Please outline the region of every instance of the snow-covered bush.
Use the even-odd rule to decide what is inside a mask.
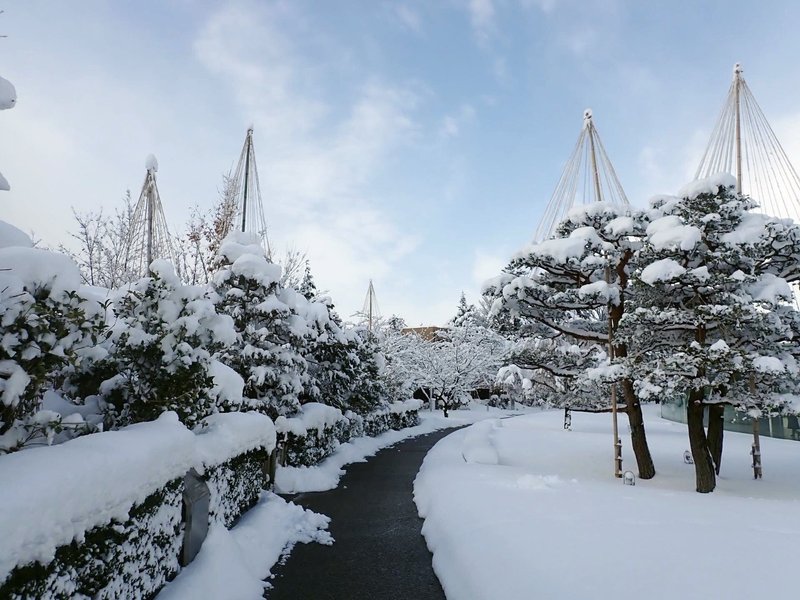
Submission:
[[[58,446],[33,449],[0,458],[0,481],[14,481],[14,485],[0,486],[0,532],[0,598],[151,598],[180,568],[179,558],[184,539],[183,505],[184,475],[191,469],[204,474],[210,493],[210,520],[229,525],[244,512],[267,484],[265,460],[275,447],[275,428],[266,416],[255,413],[216,414],[206,419],[194,434],[183,426],[175,413],[163,413],[157,420],[72,440]]]
[[[361,436],[375,436],[391,429],[400,429],[417,425],[419,421],[418,412],[422,403],[417,400],[408,400],[404,402],[394,402],[364,415],[360,415],[349,411],[344,414],[338,409],[318,403],[306,403],[298,415],[292,418],[280,417],[276,420],[275,426],[285,448],[285,463],[292,466],[310,466],[316,464],[334,452],[339,445]]]
[[[244,397],[247,408],[261,411],[273,418],[294,413],[299,409],[299,396],[308,380],[306,361],[302,354],[309,331],[304,318],[296,309],[297,304],[306,304],[305,299],[293,290],[280,287],[281,269],[266,258],[258,236],[234,231],[223,241],[217,259],[220,267],[213,277],[213,285],[219,297],[218,310],[232,318],[237,333],[236,342],[219,352],[219,358],[237,372],[245,381]]]
[[[33,247],[29,237],[9,224],[0,222],[0,387],[0,453],[16,450],[27,444],[52,441],[53,435],[65,429],[78,429],[86,426],[81,418],[64,420],[57,412],[42,409],[42,400],[47,389],[59,385],[66,369],[96,356],[96,349],[105,328],[103,307],[79,294],[80,280],[76,265],[66,256]]]
[[[217,313],[211,296],[203,288],[181,284],[168,261],[156,260],[151,266],[151,275],[141,279],[119,294],[113,305],[116,320],[114,324],[107,358],[95,364],[89,373],[82,373],[82,387],[86,389],[85,380],[99,381],[99,392],[105,402],[107,427],[119,427],[131,423],[152,420],[166,410],[175,411],[186,425],[192,427],[202,418],[219,410],[219,403],[229,408],[227,400],[237,395],[215,386],[213,353],[233,343],[235,335],[231,318]]]

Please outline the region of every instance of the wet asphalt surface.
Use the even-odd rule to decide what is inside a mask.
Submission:
[[[294,502],[331,518],[330,530],[335,540],[334,545],[297,544],[284,564],[273,567],[272,589],[267,592],[268,600],[445,600],[445,596],[431,566],[432,557],[421,534],[422,523],[413,500],[413,482],[426,454],[434,444],[455,429],[448,429],[404,441],[381,451],[366,462],[349,465],[337,489],[326,492],[299,494],[291,498]]]

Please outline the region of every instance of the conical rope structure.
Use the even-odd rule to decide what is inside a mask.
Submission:
[[[125,272],[129,278],[137,278],[146,276],[149,272],[149,267],[152,261],[160,258],[168,260],[174,263],[174,253],[156,181],[157,165],[155,158],[151,155],[147,161],[145,178],[139,198],[133,212],[125,253]]]
[[[722,172],[735,174],[739,192],[751,196],[760,206],[759,210],[768,215],[800,221],[800,178],[744,79],[741,65],[737,63],[734,67],[733,78],[727,98],[695,175],[696,180]]]
[[[266,221],[262,198],[253,142],[253,129],[251,126],[247,131],[245,140],[236,169],[233,176],[234,194],[236,205],[234,222],[230,224],[228,231],[237,230],[256,234],[262,241],[267,257],[271,259],[271,250],[268,237]]]
[[[361,312],[356,314],[362,318],[361,324],[366,324],[369,332],[373,331],[376,324],[381,317],[380,309],[379,308],[377,298],[372,280],[370,279],[368,288],[364,303]]]
[[[559,181],[544,212],[534,235],[534,241],[541,241],[553,235],[558,225],[568,214],[573,207],[594,202],[605,202],[626,207],[630,205],[594,124],[592,111],[588,108],[583,115],[583,126],[572,154],[566,164]]]

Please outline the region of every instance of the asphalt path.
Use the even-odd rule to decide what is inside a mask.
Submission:
[[[349,465],[337,489],[325,492],[300,494],[291,498],[294,502],[331,518],[330,530],[335,540],[332,546],[313,544],[297,544],[284,564],[274,568],[273,588],[266,595],[272,600],[445,600],[445,595],[431,565],[432,557],[421,534],[422,523],[413,500],[413,482],[426,454],[435,443],[455,429],[447,429],[407,440],[381,451],[366,462]]]

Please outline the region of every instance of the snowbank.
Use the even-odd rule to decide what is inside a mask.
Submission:
[[[294,544],[315,542],[330,545],[334,540],[326,530],[330,522],[329,518],[285,501],[277,495],[265,492],[257,505],[246,514],[236,526],[229,531],[220,526],[213,527],[195,560],[180,572],[176,579],[165,587],[157,597],[158,600],[184,600],[189,599],[262,600],[265,588],[270,586],[263,581],[271,576],[270,570],[282,556],[289,553]]]

